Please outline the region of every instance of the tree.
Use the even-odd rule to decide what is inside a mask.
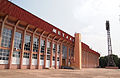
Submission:
[[[107,65],[108,60],[108,56],[103,56],[105,57],[100,57],[99,61],[99,65],[101,68],[105,68]],[[120,57],[119,59],[117,55],[112,54],[111,56],[113,56],[113,59],[116,65],[116,66],[120,68]]]

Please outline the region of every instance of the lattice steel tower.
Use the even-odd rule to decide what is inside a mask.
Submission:
[[[108,47],[108,61],[107,66],[111,66],[115,67],[116,65],[113,59],[112,52],[112,47],[110,34],[110,26],[109,21],[106,21],[106,25],[107,35]]]

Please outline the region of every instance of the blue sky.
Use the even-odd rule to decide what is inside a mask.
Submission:
[[[81,33],[82,37],[82,41],[87,44],[94,50],[98,51],[102,56],[107,55],[107,39],[105,27],[105,21],[108,20],[110,21],[111,31],[112,45],[113,49],[113,53],[119,55],[120,57],[120,35],[119,37],[120,31],[120,0],[11,0],[11,2],[12,2],[26,10],[44,20],[59,28],[73,36],[75,32],[80,33]]]

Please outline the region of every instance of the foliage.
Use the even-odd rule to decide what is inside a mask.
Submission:
[[[101,68],[105,68],[107,65],[108,60],[108,56],[103,56],[105,57],[100,57],[99,61],[99,65]],[[112,54],[111,56],[113,56],[113,59],[116,65],[116,66],[120,68],[120,57],[119,59],[117,55]]]

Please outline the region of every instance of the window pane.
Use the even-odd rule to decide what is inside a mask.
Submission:
[[[30,51],[31,40],[31,36],[27,35],[25,37],[25,44],[24,49]]]
[[[67,46],[63,45],[62,54],[63,52],[63,58],[66,59],[67,57]]]
[[[39,39],[38,38],[34,38],[33,43],[33,52],[38,52]]]
[[[44,53],[45,49],[45,40],[41,40],[41,53]]]
[[[8,60],[9,56],[9,50],[5,49],[0,49],[0,60]]]
[[[29,58],[29,53],[24,52],[23,58]]]
[[[2,40],[1,45],[2,47],[6,47],[10,48],[11,41],[12,31],[12,30],[5,28],[4,27],[2,34]]]
[[[22,34],[18,32],[15,32],[14,44],[14,48],[21,49],[22,38]]]
[[[51,42],[47,42],[47,54],[50,54],[51,48]]]

